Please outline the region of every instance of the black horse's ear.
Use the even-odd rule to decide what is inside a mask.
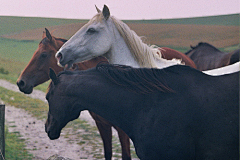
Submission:
[[[105,4],[102,12],[105,19],[106,20],[110,17],[110,13],[109,9]]]
[[[55,86],[56,85],[58,84],[58,80],[57,76],[55,72],[52,68],[49,68],[49,76]]]
[[[48,29],[46,27],[45,29],[46,33],[46,37],[51,41],[52,41],[52,37]]]

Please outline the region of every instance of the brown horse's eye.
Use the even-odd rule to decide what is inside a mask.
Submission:
[[[41,58],[46,58],[47,57],[47,53],[43,52],[45,53],[41,53]]]

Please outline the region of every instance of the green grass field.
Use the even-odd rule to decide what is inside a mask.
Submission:
[[[25,150],[25,146],[26,147],[24,139],[22,139],[20,134],[18,132],[12,133],[8,131],[8,127],[6,127],[5,132],[6,141],[5,144],[5,159],[8,160],[31,160],[33,159],[33,155],[29,154],[26,148]]]
[[[1,16],[0,17],[0,36],[2,35],[9,34],[18,33],[22,31],[30,30],[32,29],[41,28],[59,25],[68,24],[73,23],[86,22],[86,20],[81,20],[67,19],[49,18],[23,17],[2,16]]]

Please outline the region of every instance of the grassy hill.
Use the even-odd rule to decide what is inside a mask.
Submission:
[[[204,17],[188,18],[170,19],[166,19],[148,20],[131,21],[127,21],[125,22],[146,23],[165,24],[187,24],[204,25],[220,25],[235,26],[239,26],[240,24],[240,18],[239,14],[233,14],[229,15],[214,16]]]
[[[239,41],[239,14],[235,14],[231,15],[216,16],[206,17],[191,18],[179,19],[150,20],[125,21],[130,27],[133,30],[140,36],[144,36],[147,44],[155,44],[161,46],[167,46],[175,48],[185,48],[185,51],[191,45],[196,45],[198,42],[203,41],[208,42],[215,46],[219,48],[224,48],[235,45],[238,45]],[[52,31],[55,36],[64,38],[68,39],[80,28],[88,21],[86,20],[60,19],[48,18],[39,18],[17,17],[0,17],[1,26],[0,31],[0,36],[10,39],[23,40],[35,40],[40,41],[42,33],[45,27]]]
[[[20,17],[4,16],[0,16],[0,35],[19,33],[19,32],[38,28],[42,28],[46,27],[63,25],[65,24],[82,23],[86,23],[88,20],[67,19],[51,18],[27,17]],[[233,14],[229,15],[216,16],[204,17],[190,18],[174,19],[170,19],[148,20],[124,20],[124,22],[129,23],[136,23],[141,24],[141,23],[162,24],[183,24],[210,25],[220,25],[235,26],[239,26],[239,14]]]
[[[38,28],[42,28],[47,27],[60,25],[67,24],[83,22],[85,20],[77,20],[67,19],[49,18],[30,17],[20,17],[4,16],[0,16],[0,36],[2,35],[11,34],[15,34],[24,31]]]

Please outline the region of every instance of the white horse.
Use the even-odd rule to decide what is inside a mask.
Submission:
[[[64,44],[56,54],[56,58],[58,59],[58,64],[62,66],[68,65],[70,67],[74,63],[85,61],[101,55],[107,58],[111,64],[117,64],[128,65],[134,67],[147,67],[162,68],[173,65],[177,64],[181,64],[181,60],[174,59],[172,60],[168,60],[161,58],[161,54],[159,49],[155,47],[146,44],[142,42],[141,38],[123,22],[110,15],[108,7],[105,4],[102,12],[96,7],[98,12],[95,16]]]
[[[117,64],[128,65],[134,67],[143,67],[160,68],[164,68],[172,65],[181,64],[181,60],[176,59],[170,60],[162,59],[160,50],[156,47],[150,46],[142,42],[141,38],[123,22],[110,15],[110,11],[105,4],[102,12],[96,7],[98,13],[86,24],[69,39],[59,50],[56,54],[56,57],[59,65],[65,67],[65,66],[70,67],[75,63],[84,61],[89,60],[95,57],[100,56],[105,56],[111,64]],[[238,72],[240,68],[236,65],[230,66],[226,69],[225,68],[221,69],[208,71],[203,72],[210,75],[218,75],[227,74],[236,71],[236,67]],[[227,73],[225,72],[227,69]]]

